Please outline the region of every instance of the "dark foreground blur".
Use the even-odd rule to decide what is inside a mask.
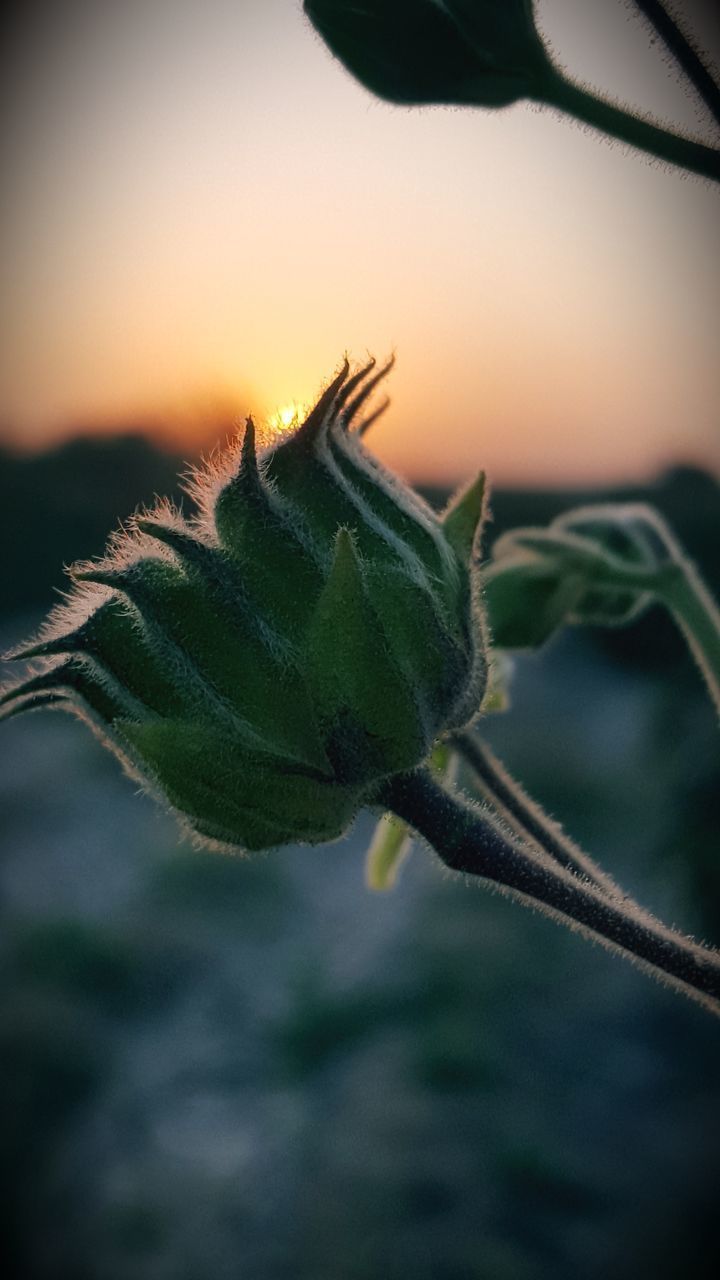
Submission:
[[[140,795],[81,724],[44,712],[1,727],[0,813],[3,1004],[0,1037],[3,1231],[12,1274],[30,1280],[588,1280],[696,1280],[720,1274],[717,1240],[719,1022],[629,966],[518,906],[446,874],[426,849],[416,848],[393,895],[371,897],[363,886],[363,860],[372,824],[365,815],[343,843],[243,860],[198,853],[179,841],[174,823]],[[487,724],[487,735],[511,770],[646,906],[700,936],[720,941],[720,740],[701,683],[671,628],[656,614],[628,632],[569,634],[540,657],[518,661],[513,710]],[[34,461],[0,457],[2,647],[20,638],[41,619],[62,562],[98,552],[118,516],[172,487],[175,465],[138,440],[103,445],[77,444]],[[678,470],[649,493],[720,591],[720,490],[702,474]],[[516,523],[541,522],[584,495],[498,494],[494,532]]]

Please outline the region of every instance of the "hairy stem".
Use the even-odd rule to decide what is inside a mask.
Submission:
[[[614,898],[625,899],[625,895],[607,874],[603,872],[587,854],[582,851],[524,790],[492,752],[489,746],[474,734],[463,732],[452,736],[450,742],[472,771],[482,793],[502,819],[507,822],[520,839],[534,844],[560,866],[590,880],[600,889]]]
[[[696,90],[717,122],[720,123],[720,88],[697,52],[660,0],[635,0],[636,5],[650,22]]]
[[[687,640],[690,649],[702,673],[716,708],[720,715],[720,612],[704,583],[691,562],[684,560],[667,568],[658,590],[658,596],[673,614]]]
[[[450,869],[486,878],[526,904],[542,907],[548,914],[593,939],[636,960],[644,969],[680,990],[714,1012],[720,1015],[720,956],[634,910],[633,906],[608,897],[596,886],[585,882],[569,870],[549,865],[544,858],[512,842],[483,813],[437,782],[426,768],[388,780],[376,800],[412,826],[417,833],[426,839]]]
[[[538,93],[538,99],[567,113],[608,135],[648,153],[664,161],[715,181],[720,181],[720,151],[662,128],[616,106],[567,80],[559,71],[551,70],[543,78],[542,91]]]

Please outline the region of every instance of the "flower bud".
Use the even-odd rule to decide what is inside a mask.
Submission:
[[[34,641],[12,656],[41,660],[36,672],[3,695],[4,715],[48,705],[83,716],[135,777],[178,812],[195,836],[222,846],[257,850],[292,841],[318,842],[338,837],[386,778],[420,765],[441,736],[466,724],[479,712],[486,681],[484,643],[473,554],[483,514],[483,483],[470,486],[439,519],[421,498],[375,461],[361,441],[365,423],[354,429],[361,409],[388,367],[373,375],[373,362],[350,377],[347,362],[299,429],[258,454],[252,420],[248,420],[239,450],[194,478],[198,514],[188,520],[166,503],[138,516],[112,541],[104,560],[73,567],[74,592]]]
[[[366,0],[360,5],[349,0],[305,0],[305,12],[337,58],[364,86],[382,98],[401,104],[447,103],[501,107],[538,92],[549,60],[535,27],[531,0],[390,0]]]

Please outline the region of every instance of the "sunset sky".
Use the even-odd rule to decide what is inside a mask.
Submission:
[[[313,398],[347,349],[351,356],[398,354],[389,386],[393,407],[371,437],[378,454],[410,477],[454,480],[482,466],[500,483],[585,483],[648,478],[673,461],[698,462],[720,475],[720,189],[608,141],[553,113],[522,104],[501,112],[395,108],[372,97],[336,63],[303,16],[300,0],[28,0],[11,26],[2,53],[0,341],[0,440],[33,449],[78,431],[109,431],[149,424],[191,454],[250,409],[260,418]],[[540,0],[537,17],[556,57],[575,77],[717,146],[718,134],[623,0]],[[720,55],[718,7],[688,0],[678,6],[716,60]]]

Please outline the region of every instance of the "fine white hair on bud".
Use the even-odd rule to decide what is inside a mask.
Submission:
[[[1,695],[0,716],[45,707],[68,710],[85,718],[133,776],[178,813],[196,837],[212,844],[255,851],[291,841],[319,842],[338,837],[388,778],[421,765],[442,737],[463,727],[478,714],[486,686],[484,626],[479,596],[477,542],[484,515],[483,481],[468,486],[439,518],[421,497],[372,457],[364,442],[370,396],[392,367],[369,362],[352,373],[347,359],[300,427],[261,449],[252,419],[248,419],[238,447],[194,475],[192,486],[199,513],[190,519],[165,500],[137,514],[109,542],[104,558],[71,567],[72,592],[36,637],[12,656],[33,661],[32,673]]]

